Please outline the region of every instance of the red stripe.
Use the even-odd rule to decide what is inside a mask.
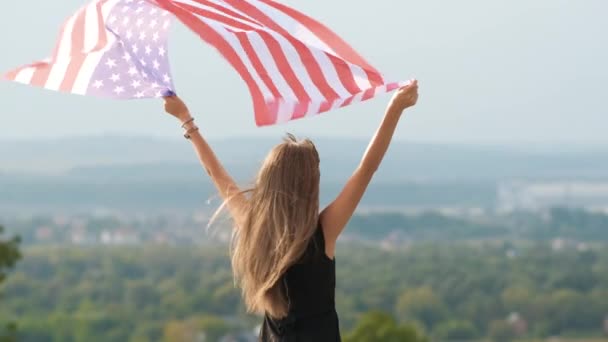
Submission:
[[[84,52],[85,39],[86,21],[86,8],[83,8],[78,15],[74,23],[74,28],[72,32],[72,43],[70,55],[71,57],[65,76],[59,88],[59,90],[67,92],[71,91],[80,70],[86,58],[86,54]]]
[[[21,71],[26,69],[32,66],[28,66],[26,65],[10,71],[6,73],[2,76],[2,79],[10,81],[15,81],[15,80],[17,76]]]
[[[230,17],[237,18],[244,21],[261,26],[261,24],[255,20],[253,20],[250,17],[244,16],[239,13],[215,3],[208,0],[194,0],[194,1],[206,6],[213,8],[223,13],[224,13]],[[187,4],[175,1],[175,3],[181,4],[192,7],[193,6]]]
[[[105,23],[105,20],[103,16],[103,5],[110,0],[103,0],[98,3],[96,7],[97,18],[99,38],[98,42],[92,51],[98,51],[105,47],[108,41]]]
[[[291,44],[295,46],[302,59],[313,64],[312,67],[318,67],[322,79],[331,92],[326,93],[326,89],[322,88],[315,82],[317,86],[328,99],[332,100],[340,97],[326,81],[322,72],[308,46],[291,35],[286,29],[279,25],[258,8],[251,4],[236,0],[225,0],[235,7],[247,13],[253,14],[254,17],[265,25],[279,33],[289,40]],[[323,51],[322,51],[328,58],[332,64],[343,86],[351,94],[359,93],[361,90],[355,82],[353,74],[347,64],[339,58]],[[242,8],[237,7],[242,4]],[[309,71],[311,75],[313,74]]]
[[[299,101],[291,117],[296,118],[304,116],[308,110],[311,99],[304,87],[296,75],[277,40],[270,34],[262,29],[258,31],[258,27],[251,26],[220,14],[186,4],[178,3],[184,8],[198,15],[245,30],[254,30],[259,34],[269,50],[278,69],[292,89]],[[245,33],[234,32],[241,43],[258,74],[276,98],[281,98],[282,96],[268,75],[268,73],[250,43]]]
[[[277,119],[277,110],[270,111],[258,86],[237,54],[234,50],[222,36],[205,23],[200,20],[194,15],[183,9],[175,5],[169,0],[157,0],[158,4],[166,10],[172,13],[187,26],[196,33],[205,41],[215,47],[228,61],[239,74],[247,84],[252,96],[253,100],[256,122],[258,126],[270,125],[275,123]]]
[[[340,97],[330,85],[325,78],[321,68],[311,52],[305,44],[291,36],[287,31],[277,24],[269,17],[256,7],[247,2],[239,0],[224,0],[232,6],[250,15],[263,24],[271,29],[276,31],[284,36],[294,47],[300,56],[314,84],[328,100],[340,98]]]
[[[360,65],[365,71],[372,86],[382,85],[384,82],[379,72],[360,55],[345,41],[330,29],[326,26],[312,18],[292,8],[280,3],[270,0],[258,0],[286,14],[306,27],[318,37],[322,41],[338,54],[338,56],[353,64]]]

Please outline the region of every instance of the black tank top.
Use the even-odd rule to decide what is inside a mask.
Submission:
[[[301,260],[289,268],[281,278],[288,299],[289,307],[288,316],[282,319],[274,319],[266,314],[261,328],[259,340],[265,342],[332,342],[341,341],[339,329],[339,322],[335,307],[335,260],[330,259],[325,252],[325,242],[322,227],[319,225],[309,243],[306,251]]]

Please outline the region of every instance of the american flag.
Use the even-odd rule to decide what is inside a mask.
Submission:
[[[174,92],[167,51],[167,36],[172,16],[176,18],[219,51],[246,83],[252,96],[257,126],[271,125],[318,114],[372,98],[378,94],[391,91],[405,84],[404,82],[389,82],[340,37],[318,21],[292,8],[272,0],[96,0],[80,10],[65,22],[56,51],[50,59],[17,69],[7,75],[8,79],[49,89],[81,94],[126,99],[165,96]]]

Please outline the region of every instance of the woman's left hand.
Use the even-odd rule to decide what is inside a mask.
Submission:
[[[179,119],[182,123],[188,121],[191,117],[189,110],[185,103],[177,96],[173,95],[174,96],[169,96],[164,98],[165,101],[164,106],[167,113]]]

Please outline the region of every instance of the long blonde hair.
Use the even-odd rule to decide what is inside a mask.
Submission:
[[[318,153],[313,143],[307,139],[299,141],[289,133],[282,143],[273,148],[266,158],[256,178],[253,188],[247,191],[249,194],[242,226],[237,227],[234,231],[231,247],[231,261],[235,280],[241,289],[248,312],[266,313],[276,318],[281,318],[287,315],[289,308],[288,298],[284,290],[281,279],[287,269],[301,258],[318,225],[319,205],[319,187],[320,177]]]

